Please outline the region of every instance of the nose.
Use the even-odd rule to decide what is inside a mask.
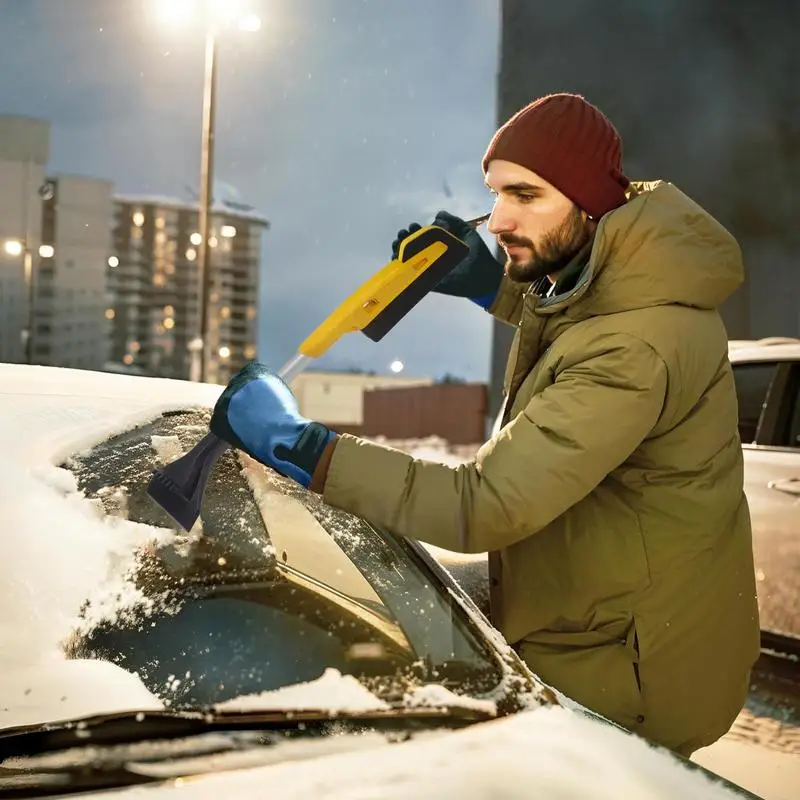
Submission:
[[[512,217],[508,212],[506,205],[503,201],[502,197],[498,197],[496,200],[487,224],[487,229],[491,234],[496,235],[513,231],[516,225]]]

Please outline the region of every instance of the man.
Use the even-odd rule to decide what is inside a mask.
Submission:
[[[726,733],[746,699],[750,669],[759,652],[759,628],[748,508],[743,491],[743,462],[737,430],[737,406],[724,326],[715,308],[743,282],[743,266],[737,242],[710,215],[668,182],[630,183],[622,173],[620,136],[604,114],[577,95],[560,94],[543,97],[517,113],[494,135],[483,160],[486,183],[496,200],[488,225],[507,255],[503,267],[462,220],[442,212],[434,220],[469,243],[469,256],[438,290],[471,298],[517,329],[506,375],[506,401],[499,428],[470,463],[455,467],[426,462],[349,435],[339,436],[300,415],[290,390],[263,367],[251,364],[231,382],[216,406],[211,429],[239,448],[324,495],[324,499],[393,532],[457,552],[490,552],[491,619],[540,678],[574,699],[631,730],[687,756]]]

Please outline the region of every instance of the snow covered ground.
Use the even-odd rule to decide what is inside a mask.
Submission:
[[[134,547],[163,532],[108,516],[78,493],[72,474],[56,466],[66,456],[157,416],[164,409],[213,404],[221,387],[60,369],[0,365],[0,564],[0,727],[120,710],[157,708],[161,705],[136,676],[108,663],[64,660],[59,644],[69,632],[86,597],[108,596],[107,614],[127,589],[120,577],[132,561]],[[645,742],[564,708],[535,707],[512,718],[479,724],[461,732],[425,737],[371,752],[370,748],[301,761],[221,774],[195,782],[147,791],[164,794],[180,790],[182,798],[210,798],[222,793],[243,797],[409,797],[518,798],[534,796],[598,798],[721,798],[734,796]],[[363,707],[374,701],[344,676],[326,673],[323,684],[286,687],[282,701],[302,706],[324,699],[332,708]],[[421,443],[417,453],[430,455],[430,443]],[[419,703],[435,701],[430,692]]]

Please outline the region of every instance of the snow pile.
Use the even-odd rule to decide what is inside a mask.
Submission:
[[[140,711],[164,709],[163,703],[148,691],[138,676],[110,663],[96,660],[65,660],[61,656],[41,659],[20,670],[4,670],[2,685],[0,689],[0,728],[55,722],[105,713],[135,709]]]
[[[241,712],[283,709],[308,710],[322,709],[333,714],[343,711],[355,713],[389,709],[389,705],[374,695],[352,675],[342,675],[337,669],[327,668],[321,677],[313,681],[287,686],[276,690],[250,695],[241,696],[214,706],[215,710],[221,712]]]
[[[404,695],[403,704],[410,708],[418,708],[443,707],[472,709],[496,716],[497,708],[495,701],[478,699],[456,694],[440,684],[429,684],[423,686],[415,687]]]
[[[102,440],[157,417],[163,411],[178,406],[212,404],[219,387],[53,368],[0,365],[0,506],[0,659],[0,725],[28,724],[120,709],[162,707],[136,676],[110,664],[65,661],[61,644],[76,626],[81,609],[89,598],[96,615],[110,618],[143,599],[124,577],[134,563],[134,552],[144,543],[174,534],[104,514],[99,503],[87,500],[78,490],[73,473],[58,466],[69,455],[82,452]]]

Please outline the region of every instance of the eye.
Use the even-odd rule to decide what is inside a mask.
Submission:
[[[522,204],[529,204],[536,199],[536,195],[526,194],[518,194],[517,197],[518,201]]]

